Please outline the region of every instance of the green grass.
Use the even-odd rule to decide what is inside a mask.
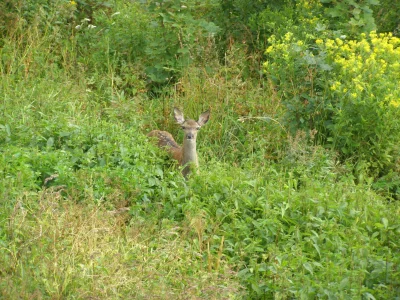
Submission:
[[[33,193],[27,194],[16,203],[8,219],[7,234],[9,238],[7,245],[3,245],[2,253],[1,296],[6,299],[27,298],[95,298],[108,299],[127,298],[144,299],[152,295],[162,299],[200,298],[211,299],[227,298],[238,293],[240,287],[232,272],[226,266],[222,266],[219,273],[209,272],[203,267],[198,248],[181,237],[182,228],[172,222],[165,221],[161,228],[154,223],[142,218],[131,218],[127,211],[120,210],[106,211],[103,207],[84,203],[80,204],[64,199],[62,189],[53,188]]]
[[[208,63],[215,67],[192,66],[182,73],[176,84],[161,88],[156,97],[146,89],[146,81],[138,74],[143,66],[138,62],[121,66],[121,60],[108,59],[102,43],[97,53],[87,53],[76,44],[64,41],[58,50],[50,50],[56,36],[50,29],[46,32],[20,31],[3,39],[0,92],[0,296],[5,299],[149,299],[398,299],[400,292],[399,202],[373,191],[371,182],[353,177],[353,166],[341,163],[336,153],[315,145],[312,132],[290,136],[280,122],[283,109],[274,87],[265,81],[242,79],[251,60],[242,47],[233,47],[222,64],[213,54]],[[175,125],[171,113],[173,105],[182,108],[186,116],[193,117],[211,107],[211,120],[197,135],[201,172],[185,181],[164,153],[147,140],[146,135],[152,128],[167,129],[180,141],[179,126]],[[102,41],[100,35],[89,43],[91,52]],[[122,70],[135,70],[130,80],[121,77]]]

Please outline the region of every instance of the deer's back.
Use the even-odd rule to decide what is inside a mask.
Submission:
[[[181,164],[182,158],[182,148],[176,142],[173,137],[169,132],[157,130],[154,130],[149,133],[148,132],[148,137],[155,137],[157,142],[158,147],[163,148],[170,154],[172,158],[176,160]]]

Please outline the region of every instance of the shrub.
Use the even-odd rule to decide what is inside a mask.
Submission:
[[[319,149],[317,153],[302,162],[298,161],[287,173],[281,170],[282,165],[270,165],[261,170],[238,169],[215,161],[190,183],[190,189],[186,196],[170,198],[176,206],[181,202],[183,212],[205,256],[204,260],[214,262],[209,253],[222,253],[223,259],[238,267],[238,276],[246,287],[249,299],[308,299],[315,298],[350,299],[371,296],[377,298],[390,298],[398,292],[398,243],[396,237],[400,224],[393,213],[399,207],[397,202],[391,206],[373,192],[353,183],[351,176],[336,177],[332,159],[326,156],[326,151]],[[218,262],[211,266],[217,268]]]
[[[347,0],[334,1],[330,0],[321,0],[317,2],[320,2],[324,4],[326,17],[330,20],[330,28],[334,30],[338,30],[348,35],[357,36],[358,33],[365,32],[369,32],[376,29],[376,26],[372,8],[380,3],[379,1],[373,0],[363,0],[359,1]]]
[[[400,91],[397,87],[397,82],[400,77],[400,40],[389,34],[377,34],[373,31],[369,35],[361,34],[359,40],[346,40],[344,36],[336,38],[323,37],[314,41],[302,41],[295,38],[289,33],[279,42],[273,36],[269,39],[270,45],[266,51],[268,58],[264,65],[267,76],[278,86],[280,94],[284,97],[287,110],[285,120],[292,130],[303,129],[317,129],[321,141],[339,151],[344,159],[351,159],[357,162],[356,170],[367,173],[375,177],[385,174],[391,169],[396,168],[396,161],[400,156],[397,142],[400,137],[399,117]]]
[[[399,17],[400,13],[400,2],[396,1],[384,0],[380,0],[380,5],[374,7],[374,17],[376,21],[377,25],[377,30],[380,32],[392,32],[399,37],[400,33],[400,21]]]
[[[333,99],[337,99],[333,107],[333,113],[331,133],[333,146],[347,156],[352,156],[357,153],[357,160],[366,164],[367,168],[380,173],[394,167],[395,161],[400,155],[397,145],[400,135],[400,126],[399,122],[400,112],[400,91],[397,86],[400,75],[400,39],[393,37],[389,34],[378,34],[371,32],[370,36],[362,35],[359,41],[326,40],[320,47],[320,51],[326,51],[329,62],[333,67],[332,72],[333,77],[329,82],[330,87],[327,93]]]

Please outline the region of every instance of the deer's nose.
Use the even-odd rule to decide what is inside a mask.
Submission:
[[[193,133],[189,133],[186,135],[187,139],[194,139],[194,134]]]

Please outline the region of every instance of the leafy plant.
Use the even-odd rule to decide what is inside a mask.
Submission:
[[[376,178],[392,169],[396,169],[396,161],[399,154],[396,144],[398,128],[398,91],[395,78],[399,77],[398,62],[400,53],[398,39],[388,34],[378,34],[371,32],[369,36],[362,35],[359,41],[342,39],[317,39],[312,46],[294,38],[289,32],[280,43],[271,36],[270,41],[271,45],[265,52],[270,58],[264,65],[267,74],[279,87],[284,98],[287,109],[286,121],[294,131],[299,128],[316,129],[322,141],[326,141],[335,149],[339,150],[345,159],[351,158],[358,162],[359,174],[364,172]]]
[[[386,0],[380,0],[380,5],[374,7],[374,16],[376,21],[377,27],[377,32],[392,32],[396,36],[400,36],[400,22],[398,16],[400,13],[400,3]]]
[[[148,8],[155,20],[151,23],[151,36],[146,49],[146,53],[148,60],[146,71],[148,76],[153,82],[158,83],[175,82],[180,71],[202,56],[202,50],[197,41],[204,39],[211,39],[218,33],[219,29],[213,22],[210,22],[203,18],[196,17],[196,11],[200,5],[192,1],[187,1],[176,0],[172,1],[151,1]]]
[[[330,89],[340,101],[335,105],[332,130],[333,146],[338,149],[347,156],[352,156],[354,152],[358,152],[358,160],[367,163],[366,167],[377,175],[387,173],[388,169],[394,169],[399,155],[397,144],[399,125],[397,121],[400,111],[398,110],[400,94],[395,82],[400,75],[400,71],[398,62],[400,57],[400,40],[388,34],[378,34],[371,32],[369,36],[363,35],[359,42],[351,41],[347,42],[327,40],[325,45],[328,56],[333,66],[334,81],[330,81]]]
[[[400,292],[399,201],[393,201],[399,190],[397,132],[384,132],[377,119],[389,130],[397,130],[398,40],[389,35],[372,33],[352,40],[326,28],[346,30],[347,25],[323,13],[326,6],[317,1],[184,1],[43,1],[2,2],[0,60],[0,298],[138,298],[250,299],[333,298],[395,299]],[[190,116],[211,108],[210,124],[199,134],[200,173],[185,180],[164,152],[147,140],[146,133],[158,127],[180,137],[170,112],[173,106],[179,106]],[[261,56],[258,49],[268,42],[265,78],[258,73]],[[171,81],[155,83],[147,75],[165,72]],[[217,31],[231,37],[229,47],[219,45]],[[318,144],[334,145],[334,152]],[[156,65],[160,67],[152,74],[148,68]],[[161,53],[151,50],[161,45]],[[379,180],[373,180],[379,167]],[[219,11],[224,4],[229,10]]]
[[[362,32],[367,33],[376,29],[375,20],[373,14],[373,8],[381,3],[377,0],[364,0],[360,1],[344,0],[337,1],[329,0],[323,0],[319,1],[325,6],[326,14],[332,21],[333,27],[330,29],[339,30],[344,34],[355,36]]]

